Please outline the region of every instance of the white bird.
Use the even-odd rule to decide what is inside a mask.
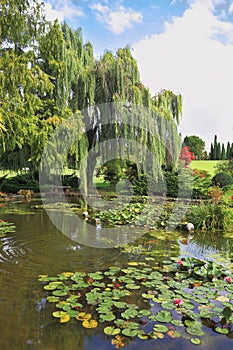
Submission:
[[[189,232],[194,230],[194,225],[191,223],[187,223],[186,226],[186,230],[189,231]]]

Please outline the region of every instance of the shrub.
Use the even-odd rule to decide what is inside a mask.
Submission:
[[[190,208],[186,214],[186,220],[193,223],[196,229],[207,230],[220,230],[225,229],[231,225],[233,221],[233,214],[232,210],[228,207],[224,205],[218,205],[211,203],[206,204],[204,203],[199,206],[194,205],[190,207]]]
[[[193,187],[193,198],[203,199],[207,198],[208,192],[208,190],[212,182],[211,179],[210,175],[206,174],[202,172],[198,173],[199,172],[194,172]]]
[[[9,178],[4,179],[4,180],[1,185],[1,191],[9,193],[18,193],[19,190],[31,190],[34,192],[39,192],[39,183],[37,180],[29,179],[27,175],[17,175],[17,176]]]
[[[167,196],[170,197],[176,198],[178,193],[178,172],[168,171],[164,173],[166,182],[167,190]]]
[[[233,177],[230,175],[226,173],[222,172],[217,174],[212,178],[212,183],[215,185],[219,185],[221,188],[227,185],[232,184],[233,184]]]
[[[138,179],[136,179],[132,181],[133,188],[135,196],[136,195],[142,195],[144,196],[152,194],[157,195],[161,195],[161,197],[166,190],[166,186],[165,181],[161,176],[156,180],[151,177],[152,176],[147,175],[143,175]]]
[[[65,175],[62,182],[64,186],[71,186],[71,188],[76,189],[78,189],[80,184],[80,179],[76,176]]]

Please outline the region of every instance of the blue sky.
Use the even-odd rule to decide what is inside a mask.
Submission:
[[[118,48],[129,45],[135,58],[137,59],[142,81],[150,90],[152,95],[164,88],[182,94],[184,103],[183,117],[180,129],[183,136],[190,135],[198,135],[206,141],[207,149],[217,133],[220,142],[233,141],[233,0],[121,0],[117,1],[103,0],[45,0],[47,18],[51,20],[58,18],[61,22],[65,20],[74,29],[81,26],[83,34],[84,41],[90,41],[93,45],[96,57],[101,56],[106,49],[115,53]]]

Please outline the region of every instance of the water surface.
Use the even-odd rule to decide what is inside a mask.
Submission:
[[[30,204],[15,204],[8,204],[8,208],[0,212],[0,218],[12,222],[16,225],[16,232],[7,234],[0,242],[0,319],[1,349],[8,350],[40,349],[45,350],[104,350],[115,349],[111,344],[111,338],[104,335],[101,326],[94,330],[86,330],[77,322],[64,324],[60,324],[52,317],[53,305],[46,303],[46,295],[42,284],[38,280],[38,275],[43,274],[54,275],[66,271],[83,271],[88,272],[104,269],[110,266],[126,266],[127,262],[136,259],[143,259],[143,250],[151,251],[157,260],[172,256],[177,258],[191,256],[213,260],[226,264],[231,264],[233,239],[229,236],[225,239],[223,235],[197,233],[192,237],[180,234],[168,234],[164,235],[153,233],[153,237],[149,236],[142,237],[138,243],[138,249],[124,250],[117,248],[93,248],[82,245],[72,240],[57,230],[49,219],[45,211],[32,209]],[[162,340],[152,340],[144,341],[133,339],[126,344],[125,349],[142,350],[158,349],[169,350],[195,349],[199,347],[191,344],[187,339],[181,339],[173,340],[166,337]],[[209,337],[203,338],[203,342],[199,349],[217,350],[224,346],[225,350],[232,349],[233,341],[224,336],[211,332]]]

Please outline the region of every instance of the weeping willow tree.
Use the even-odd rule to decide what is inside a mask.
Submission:
[[[137,63],[128,47],[118,50],[115,55],[108,51],[98,60],[94,58],[92,44],[83,42],[81,29],[73,30],[65,23],[61,24],[57,21],[48,24],[44,19],[43,8],[35,1],[12,0],[8,6],[6,1],[0,0],[0,12],[9,20],[10,26],[4,19],[0,28],[1,37],[0,74],[0,163],[3,168],[18,170],[28,165],[32,170],[38,169],[43,151],[51,134],[74,114],[78,120],[77,135],[78,141],[70,147],[65,164],[78,168],[88,153],[84,171],[85,177],[84,182],[91,186],[93,173],[97,160],[103,161],[110,156],[132,158],[133,154],[140,169],[140,164],[148,164],[144,171],[156,174],[157,164],[163,165],[175,163],[178,142],[176,128],[181,118],[182,104],[181,96],[165,90],[152,98],[149,90],[141,83]],[[18,27],[12,21],[14,14],[19,22]],[[63,138],[59,145],[61,150],[64,143]]]
[[[8,2],[1,0],[0,5],[1,22],[0,31],[0,102],[0,115],[3,127],[0,136],[0,152],[1,156],[0,160],[2,167],[9,169],[17,170],[30,164],[32,168],[36,167],[35,163],[38,163],[41,151],[41,142],[44,133],[40,134],[37,127],[38,115],[43,102],[43,96],[53,88],[49,78],[38,64],[35,50],[36,42],[45,29],[45,24],[41,8],[35,0],[29,1],[15,0]]]

